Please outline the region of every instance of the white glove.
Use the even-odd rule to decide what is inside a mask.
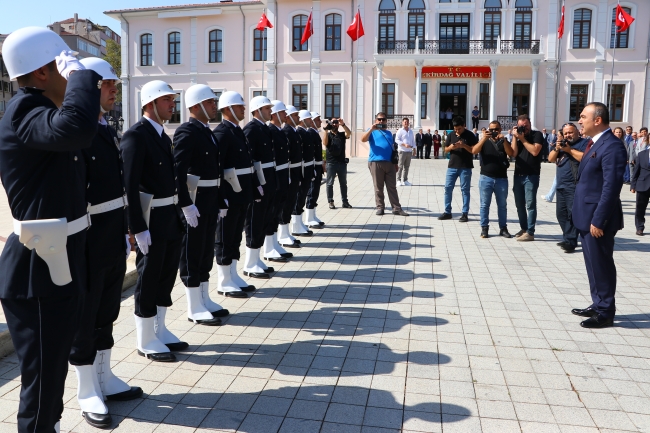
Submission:
[[[187,222],[190,227],[195,228],[198,226],[198,217],[200,217],[199,211],[193,203],[192,205],[182,208],[185,217]]]
[[[149,230],[136,234],[135,236],[137,244],[143,255],[147,255],[149,250],[149,246],[151,245],[151,236]]]
[[[314,177],[310,180],[313,181],[314,181],[317,175],[315,169],[314,172]]]
[[[291,184],[291,178],[289,175],[289,184]]]
[[[128,234],[125,235],[126,239],[126,256],[127,260],[130,255],[131,250],[130,237]]]
[[[225,202],[228,207],[229,205],[229,203],[227,199],[224,199],[224,203]]]
[[[60,55],[55,57],[55,60],[57,65],[57,69],[60,75],[67,80],[68,80],[71,73],[78,70],[83,70],[86,68],[79,61],[75,56],[75,52],[71,50],[63,50]]]
[[[261,196],[264,196],[264,191],[262,187],[263,186],[258,186],[257,188]]]
[[[219,212],[218,217],[221,218],[225,218],[227,214],[228,209],[220,209]]]

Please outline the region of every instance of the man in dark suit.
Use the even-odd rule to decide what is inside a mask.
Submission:
[[[441,146],[442,140],[442,138],[438,132],[438,130],[435,130],[431,137],[432,137],[433,146],[434,154],[434,159],[438,159],[439,157],[439,151]]]
[[[175,105],[176,92],[165,81],[155,80],[145,84],[141,91],[141,103],[144,113],[143,117],[125,132],[121,144],[124,167],[124,176],[129,204],[128,215],[130,232],[136,236],[136,264],[138,275],[134,296],[135,304],[136,342],[139,355],[158,362],[173,362],[177,359],[171,352],[187,349],[188,344],[179,340],[165,325],[166,309],[173,304],[171,294],[179,267],[182,246],[183,226],[178,205],[178,189],[176,179],[176,165],[172,151],[172,141],[164,131],[163,123],[172,117]],[[152,197],[150,205],[143,209],[140,194]]]
[[[645,215],[650,198],[650,163],[649,159],[650,153],[650,149],[646,148],[637,154],[634,173],[631,179],[631,192],[636,194],[635,224],[636,228],[636,233],[639,237],[644,235],[645,221]]]
[[[10,79],[18,81],[19,91],[10,101],[0,124],[0,174],[14,221],[14,233],[10,234],[0,257],[0,299],[19,364],[21,388],[15,429],[20,433],[58,431],[63,405],[64,387],[68,370],[68,358],[78,322],[79,300],[87,292],[86,235],[89,224],[86,197],[86,171],[81,150],[90,147],[98,127],[97,121],[100,111],[100,75],[82,66],[59,35],[45,28],[29,27],[17,30],[8,36],[3,45],[4,59]],[[42,220],[60,219],[55,225]],[[27,223],[41,225],[31,229]],[[51,255],[49,246],[55,248]]]
[[[311,112],[307,110],[300,110],[299,115],[300,122],[296,129],[302,143],[302,155],[303,179],[297,194],[296,203],[291,218],[291,234],[295,236],[312,236],[313,232],[304,224],[303,217],[307,196],[311,183],[316,177],[316,173],[314,167],[314,144],[312,136],[309,132],[309,125],[306,120],[311,121]]]
[[[292,220],[292,213],[295,207],[303,179],[302,140],[297,130],[299,122],[299,111],[294,107],[290,105],[286,107],[285,123],[282,130],[286,137],[289,145],[289,187],[278,230],[278,240],[280,245],[284,247],[296,248],[300,248],[301,241],[295,238],[291,233],[291,229],[289,224]]]
[[[431,155],[431,150],[433,142],[433,138],[430,129],[428,129],[423,138],[424,146],[425,149],[424,156],[425,159],[430,159]]]
[[[416,155],[416,159],[423,159],[423,150],[424,142],[423,140],[424,136],[423,131],[421,128],[418,133],[415,136],[416,146],[417,150]]]
[[[623,228],[623,214],[620,194],[627,157],[624,144],[614,135],[609,127],[609,115],[607,107],[601,103],[588,103],[581,114],[579,123],[584,127],[584,133],[593,138],[588,143],[578,169],[578,177],[573,205],[572,216],[574,226],[578,229],[581,239],[584,257],[591,290],[592,304],[585,309],[572,309],[573,314],[589,318],[580,323],[583,328],[599,328],[612,326],[615,313],[616,269],[613,257],[616,232]]]

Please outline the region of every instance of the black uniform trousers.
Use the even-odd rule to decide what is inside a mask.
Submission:
[[[650,190],[646,191],[636,191],[636,197],[635,220],[635,225],[637,230],[645,230],[645,215],[650,199]]]
[[[126,273],[126,258],[123,256],[111,264],[89,275],[89,290],[81,300],[79,326],[72,345],[69,360],[71,365],[93,365],[97,351],[110,349],[114,346],[113,331],[113,324],[117,319],[119,315],[123,281]]]
[[[305,175],[297,192],[296,197],[295,205],[293,209],[292,215],[302,215],[306,202],[307,195],[309,191],[311,184],[311,180],[314,175],[313,170],[313,166],[309,166],[305,168]]]
[[[416,159],[422,159],[423,157],[423,146],[417,146]]]
[[[600,314],[606,318],[613,318],[616,310],[615,305],[615,297],[617,277],[615,263],[613,257],[616,231],[605,231],[602,237],[598,238],[594,238],[590,232],[579,231],[587,273],[589,281],[592,300],[592,307]]]
[[[157,315],[157,306],[169,307],[173,304],[171,294],[178,270],[182,247],[182,236],[174,239],[159,239],[153,238],[147,255],[142,254],[141,250],[136,245],[136,264],[138,276],[134,294],[135,306],[135,314],[140,317],[149,318]]]
[[[578,237],[578,231],[572,223],[572,211],[575,193],[575,187],[570,187],[568,188],[560,188],[556,190],[556,216],[562,230],[564,241],[573,247],[577,247]]]
[[[228,209],[226,217],[219,219],[217,225],[215,247],[215,255],[217,264],[226,266],[232,264],[232,260],[240,260],[240,247],[242,239],[245,220],[249,203],[230,203]]]
[[[307,195],[306,206],[307,209],[313,209],[317,206],[317,202],[319,197],[323,175],[322,162],[317,162],[315,168],[317,174],[316,175],[314,180],[309,182],[310,184]]]
[[[288,184],[289,170],[285,169],[276,172],[277,183],[278,187],[275,192],[272,203],[270,205],[268,223],[266,226],[266,235],[269,236],[277,232],[279,223],[281,225],[283,211],[288,197],[288,192],[290,185]]]
[[[80,300],[78,296],[50,296],[24,299],[1,299],[2,306],[20,365],[21,383],[20,401],[17,417],[17,432],[22,433],[53,433],[55,424],[60,420],[63,410],[63,398],[65,381],[68,371],[68,357],[78,323]]]
[[[209,281],[210,273],[213,266],[213,257],[215,240],[218,218],[218,213],[214,213],[206,211],[202,211],[198,220],[198,226],[194,228],[188,225],[184,218],[183,219],[185,230],[182,241],[182,247],[180,259],[180,277],[186,287],[199,287],[200,283]]]
[[[302,187],[300,180],[292,179],[287,192],[287,198],[285,202],[284,208],[282,211],[282,216],[279,224],[289,224],[291,221],[291,216],[296,206],[297,200]],[[303,180],[302,183],[306,183]],[[303,198],[303,204],[304,202],[304,196]]]
[[[246,247],[253,249],[259,249],[263,246],[268,227],[272,221],[272,207],[274,200],[275,191],[265,191],[259,202],[255,201],[248,206],[244,226],[244,230],[246,234]]]
[[[424,145],[425,151],[424,159],[430,159],[431,155],[431,151],[432,145],[426,145],[425,147]]]

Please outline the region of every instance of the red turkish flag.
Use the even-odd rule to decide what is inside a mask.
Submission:
[[[563,37],[564,31],[565,11],[565,7],[563,4],[562,8],[561,17],[560,23],[558,29],[558,39],[560,39]]]
[[[364,31],[360,13],[358,10],[353,21],[347,30],[347,34],[350,36],[353,41],[356,41],[365,34]]]
[[[616,20],[615,24],[618,28],[617,32],[623,32],[628,29],[635,20],[632,16],[627,13],[619,4],[616,11]]]
[[[256,27],[256,29],[260,31],[264,31],[266,27],[267,28],[273,28],[273,26],[269,20],[268,19],[265,13],[263,13]]]
[[[301,45],[305,44],[313,34],[312,17],[312,13],[310,13],[306,26],[301,39]]]

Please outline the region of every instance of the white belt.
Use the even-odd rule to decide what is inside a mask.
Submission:
[[[275,170],[278,171],[280,171],[289,168],[289,163],[286,163],[275,167]]]
[[[268,168],[273,167],[275,166],[275,162],[273,161],[270,162],[261,164],[261,168],[264,169]]]
[[[67,236],[71,236],[80,232],[83,230],[88,229],[91,225],[90,217],[89,214],[86,214],[81,217],[73,221],[67,223]],[[21,233],[21,221],[13,219],[13,225],[14,233],[20,237]]]
[[[310,166],[314,164],[314,163],[313,159],[312,161],[306,162],[304,164],[305,167]]]
[[[293,163],[289,165],[289,168],[295,168],[300,167],[302,166],[302,162],[297,162],[299,163]]]
[[[151,208],[168,206],[169,205],[174,205],[178,203],[178,195],[173,195],[175,196],[158,199],[153,199],[151,202]]]
[[[238,176],[243,175],[250,174],[254,173],[254,167],[251,166],[251,167],[241,169],[237,169],[235,170],[235,174]]]
[[[89,215],[94,215],[104,213],[120,208],[125,208],[128,204],[127,196],[125,194],[124,196],[96,205],[89,206],[88,211]]]
[[[209,180],[199,180],[197,187],[209,187],[220,186],[220,179],[213,179]]]

